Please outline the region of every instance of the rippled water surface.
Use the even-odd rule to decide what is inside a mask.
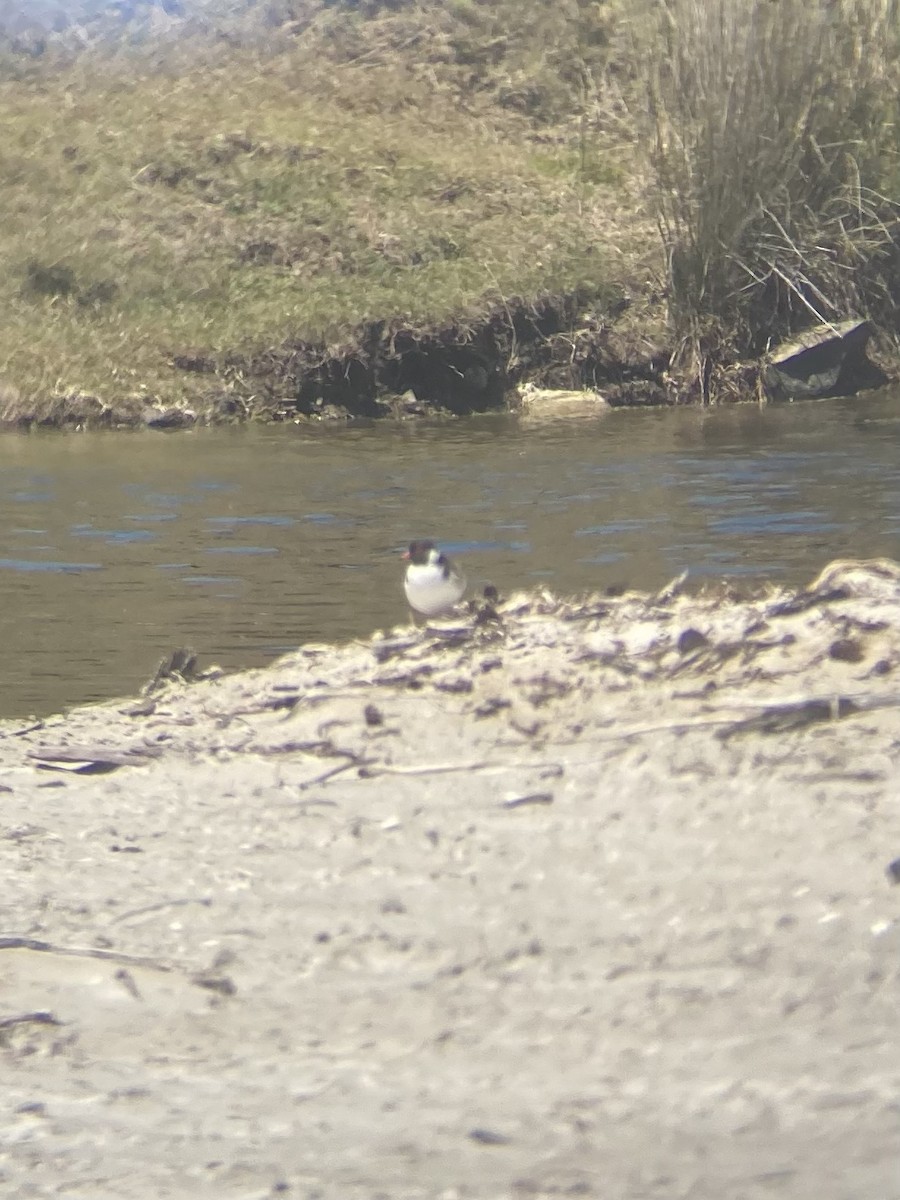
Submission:
[[[133,692],[151,675],[162,655],[183,644],[227,668],[260,664],[305,640],[343,639],[406,620],[399,551],[413,536],[433,536],[463,561],[474,589],[491,580],[504,590],[542,582],[564,593],[621,584],[655,588],[686,568],[698,580],[734,575],[803,583],[835,556],[900,556],[900,395],[883,393],[868,399],[804,404],[764,410],[610,412],[589,423],[524,424],[513,418],[483,418],[451,424],[332,428],[289,427],[166,434],[0,435],[0,573],[3,670],[0,715],[44,714],[77,702]]]

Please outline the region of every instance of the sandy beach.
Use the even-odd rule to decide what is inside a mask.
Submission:
[[[532,1197],[848,1200],[900,1197],[900,1058],[897,1054],[900,930],[898,762],[900,565],[881,561],[833,564],[804,591],[690,594],[677,582],[659,594],[566,599],[530,592],[425,629],[401,628],[344,646],[305,645],[265,670],[161,683],[143,696],[0,728],[0,1188],[3,1196],[135,1200],[300,1197],[321,1200],[491,1200]]]

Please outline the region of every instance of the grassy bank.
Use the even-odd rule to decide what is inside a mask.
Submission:
[[[481,319],[542,298],[615,299],[631,271],[652,248],[652,225],[638,219],[632,148],[627,137],[601,128],[583,96],[586,76],[563,82],[553,64],[546,64],[547,91],[518,85],[508,63],[490,63],[492,29],[504,13],[473,5],[451,19],[440,5],[368,16],[304,4],[305,19],[269,32],[244,21],[225,45],[203,32],[112,49],[104,44],[74,57],[46,54],[0,85],[2,174],[0,378],[21,400],[85,392],[115,403],[145,397],[196,405],[235,392],[251,409],[289,403],[294,384],[272,365],[286,344],[353,349],[373,322],[400,329],[470,328]],[[563,17],[542,15],[534,29],[522,28],[521,78],[539,79],[523,60],[569,27]]]
[[[540,3],[472,0],[337,4],[306,0],[262,6],[241,0],[130,6],[118,26],[84,0],[80,30],[8,29],[0,66],[0,414],[7,419],[123,423],[171,406],[224,416],[380,411],[406,391],[445,407],[490,407],[524,376],[562,385],[629,380],[663,400],[662,369],[679,346],[688,386],[710,357],[756,352],[815,313],[863,315],[876,291],[890,323],[895,254],[888,200],[874,189],[891,181],[893,100],[884,88],[894,73],[893,6],[880,0],[825,6],[809,51],[802,51],[800,3],[763,5],[747,0]]]

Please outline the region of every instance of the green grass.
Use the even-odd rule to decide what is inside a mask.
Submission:
[[[531,4],[534,28],[520,21],[517,65],[490,63],[498,7],[467,0],[451,8],[404,6],[378,19],[306,5],[311,23],[301,35],[257,42],[244,31],[239,44],[224,47],[198,34],[194,43],[94,51],[34,67],[0,85],[0,380],[26,397],[84,391],[108,400],[139,395],[186,403],[210,390],[210,376],[186,373],[172,365],[175,356],[250,354],[294,338],[339,343],[360,323],[379,318],[427,325],[474,318],[507,297],[609,289],[647,250],[647,222],[619,219],[635,169],[628,141],[592,126],[586,140],[583,114],[561,119],[561,83],[544,61],[548,16]],[[548,93],[537,113],[509,99],[530,66],[538,83],[546,76]],[[421,52],[425,36],[435,63]]]
[[[0,416],[29,401],[84,393],[110,403],[140,397],[204,407],[230,387],[249,397],[268,386],[253,365],[300,341],[353,350],[355,332],[372,322],[464,332],[486,316],[551,296],[596,299],[601,327],[605,300],[627,292],[633,303],[615,330],[627,346],[673,348],[672,363],[709,400],[715,375],[817,317],[870,316],[884,329],[897,328],[900,38],[896,0],[559,0],[185,0],[190,18],[169,32],[148,29],[145,10],[110,42],[107,18],[85,19],[92,47],[75,51],[65,34],[48,39],[42,56],[0,48]]]

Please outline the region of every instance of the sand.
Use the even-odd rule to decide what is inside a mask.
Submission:
[[[881,562],[834,564],[804,593],[769,590],[749,600],[718,591],[568,600],[535,593],[427,630],[405,628],[345,647],[305,646],[267,669],[160,686],[149,695],[0,729],[0,1190],[4,1197],[88,1197],[93,1200],[294,1196],[323,1200],[536,1197],[882,1200],[900,1196],[900,891],[887,868],[899,855],[900,565]]]

